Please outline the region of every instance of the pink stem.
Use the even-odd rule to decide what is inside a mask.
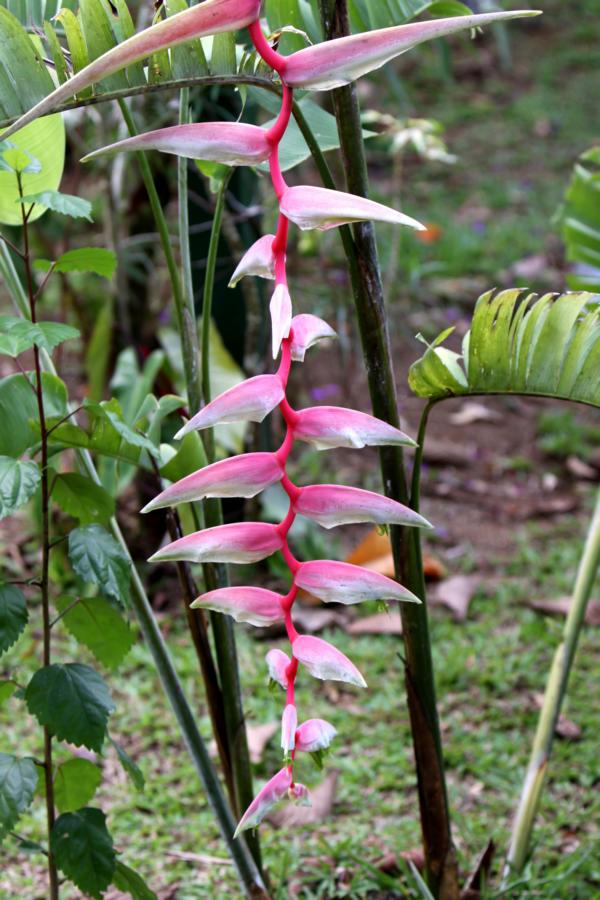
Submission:
[[[287,61],[286,57],[280,54],[273,49],[266,39],[262,31],[259,21],[257,20],[248,26],[248,29],[253,43],[257,51],[264,61],[282,77],[287,65]]]

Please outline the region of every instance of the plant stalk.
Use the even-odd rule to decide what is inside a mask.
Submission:
[[[422,604],[401,604],[405,657],[405,679],[415,757],[428,886],[436,898],[454,900],[459,897],[457,862],[452,840],[429,632],[425,587],[418,529],[390,528],[392,549],[397,578],[423,600]],[[348,253],[348,238],[344,238],[373,410],[376,416],[398,427],[399,423],[396,392],[380,273],[373,224],[368,222],[355,224],[351,230],[352,250]],[[352,84],[332,91],[332,101],[337,123],[347,187],[350,192],[363,196],[368,195],[368,180],[356,86]],[[385,495],[406,504],[409,498],[402,451],[396,447],[385,447],[379,452]],[[327,40],[350,34],[347,0],[318,0]]]
[[[558,721],[587,608],[600,563],[600,490],[597,496],[594,514],[589,527],[574,586],[568,614],[564,625],[562,642],[556,649],[548,677],[543,703],[539,718],[512,832],[511,841],[503,874],[504,886],[510,873],[519,873],[523,870],[528,856],[534,823],[547,773],[556,726]]]
[[[50,528],[50,495],[48,473],[48,438],[43,395],[42,372],[39,347],[33,346],[36,380],[35,388],[40,426],[41,462],[42,561],[41,588],[43,631],[43,663],[45,667],[51,665],[51,633],[49,588]],[[48,853],[47,860],[50,900],[58,900],[59,896],[58,872],[51,848],[51,836],[55,821],[55,813],[52,752],[52,736],[47,726],[43,726],[44,746],[45,796],[48,840]],[[34,324],[37,320],[36,311],[36,293],[32,276],[28,224],[25,206],[21,203],[23,230],[23,257],[30,319]],[[19,194],[22,200],[23,195],[21,175],[17,174]]]
[[[240,813],[253,800],[252,776],[241,693],[235,636],[231,618],[214,612],[210,618],[212,626],[229,740],[228,750],[236,789],[232,804],[235,811]],[[198,343],[193,294],[183,290],[169,235],[166,221],[157,193],[149,163],[145,153],[137,153],[140,168],[160,237],[172,285],[178,329],[180,334],[188,403],[193,411],[200,408],[202,396],[198,355]],[[227,575],[225,567],[205,563],[203,569],[207,591],[227,585]],[[222,523],[221,502],[213,500],[204,503],[206,526],[213,527]],[[129,132],[133,137],[138,131],[124,100],[119,102]],[[252,850],[256,863],[260,868],[260,858],[257,836],[251,836],[247,841]],[[185,180],[186,192],[179,194],[179,206],[187,204],[187,171]],[[181,247],[184,254],[190,254],[186,231]],[[188,260],[184,265],[184,272],[192,271]],[[185,224],[187,211],[180,223]],[[212,292],[211,288],[209,307],[212,303]]]

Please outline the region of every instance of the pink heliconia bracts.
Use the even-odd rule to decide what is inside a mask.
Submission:
[[[270,625],[283,621],[284,617],[281,605],[282,596],[272,591],[256,587],[226,587],[207,592],[199,597],[191,604],[192,608],[204,608],[230,615],[238,622],[244,622],[258,627]]]
[[[255,165],[266,160],[271,152],[265,130],[256,126],[241,123],[213,122],[209,123],[195,123],[164,128],[131,137],[95,151],[82,158],[83,163],[101,156],[110,156],[123,152],[156,150],[188,158],[209,161],[216,161],[230,166],[247,165]]]
[[[115,73],[161,50],[179,45],[196,38],[240,29],[256,20],[260,12],[261,0],[206,0],[201,3],[156,23],[112,48],[75,74],[17,120],[3,135],[4,140],[35,119],[51,112],[59,105],[90,86]]]
[[[257,587],[224,587],[204,593],[191,605],[232,615],[235,620],[257,626],[283,622],[292,654],[273,648],[265,656],[270,679],[285,691],[280,735],[285,766],[263,787],[239,821],[236,833],[256,827],[273,805],[286,797],[297,803],[311,803],[306,786],[293,782],[296,753],[323,754],[337,733],[333,725],[316,717],[299,724],[294,688],[300,666],[318,679],[331,679],[366,688],[366,681],[351,659],[327,641],[297,632],[292,608],[301,589],[326,602],[355,603],[374,600],[420,602],[419,598],[394,580],[361,567],[331,560],[298,561],[289,546],[288,534],[298,513],[326,527],[363,522],[431,528],[419,513],[385,496],[355,487],[332,484],[296,486],[287,474],[287,462],[295,440],[306,441],[318,449],[377,447],[385,445],[414,446],[414,442],[395,426],[360,411],[328,406],[294,410],[288,400],[287,387],[292,361],[303,362],[308,349],[323,339],[335,337],[335,331],[319,317],[306,313],[294,316],[286,269],[289,223],[304,229],[326,230],[347,223],[372,220],[423,229],[417,219],[363,197],[309,185],[289,186],[282,175],[278,150],[291,118],[294,86],[316,90],[341,86],[422,42],[467,28],[534,13],[527,11],[495,13],[420,22],[352,36],[306,48],[286,57],[275,51],[264,36],[259,21],[259,0],[207,0],[140,33],[90,64],[24,116],[3,137],[95,81],[159,49],[202,35],[247,26],[257,53],[278,76],[283,88],[279,114],[269,129],[243,124],[208,123],[167,128],[120,142],[92,155],[150,148],[230,164],[254,164],[268,159],[272,185],[280,208],[276,232],[259,238],[245,253],[230,279],[233,287],[244,275],[275,279],[270,306],[273,357],[281,356],[277,373],[254,376],[224,392],[195,413],[176,435],[177,439],[194,430],[237,421],[260,422],[278,406],[285,424],[285,437],[275,453],[250,453],[211,464],[171,485],[146,506],[144,511],[208,497],[250,497],[279,481],[290,499],[288,513],[278,525],[259,522],[226,524],[190,534],[163,547],[151,559],[157,561],[255,563],[280,550],[290,572],[290,587],[285,595]]]

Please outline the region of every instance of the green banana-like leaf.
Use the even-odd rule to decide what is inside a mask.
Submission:
[[[574,290],[589,290],[600,291],[600,146],[595,146],[583,153],[574,167],[572,178],[566,193],[562,218],[562,229],[567,251],[567,258],[573,265],[570,273],[567,277],[568,286]]]
[[[409,369],[409,384],[414,394],[434,400],[469,394],[518,394],[550,397],[577,401],[600,407],[600,295],[586,292],[544,295],[526,294],[520,289],[486,292],[477,301],[470,330],[463,341],[462,355],[440,345],[452,329],[443,333]]]

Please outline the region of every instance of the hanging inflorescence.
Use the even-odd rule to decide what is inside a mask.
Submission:
[[[356,603],[369,600],[419,601],[408,590],[389,578],[354,565],[330,560],[298,561],[288,545],[288,533],[298,513],[326,528],[360,522],[428,526],[421,516],[390,498],[362,489],[338,485],[295,485],[287,475],[287,462],[295,440],[305,441],[319,449],[391,445],[414,445],[410,438],[391,425],[359,411],[334,407],[292,408],[286,396],[291,362],[303,362],[306,351],[318,341],[335,333],[320,317],[294,314],[285,270],[289,222],[303,229],[325,229],[363,220],[376,220],[422,229],[421,223],[388,207],[354,195],[310,186],[288,186],[281,172],[278,149],[291,118],[294,89],[327,90],[344,85],[424,41],[505,18],[536,14],[529,11],[513,11],[418,22],[347,37],[302,49],[286,57],[273,50],[259,24],[260,0],[206,0],[129,38],[85,67],[29,111],[4,133],[4,139],[84,88],[151,54],[198,37],[248,27],[255,49],[281,82],[282,104],[274,125],[268,129],[241,123],[198,123],[161,129],[116,143],[90,154],[86,159],[127,150],[161,150],[168,153],[232,165],[254,165],[268,161],[279,212],[276,233],[263,236],[248,250],[231,278],[232,285],[245,275],[274,279],[275,285],[270,304],[273,358],[281,357],[276,373],[252,377],[215,398],[190,419],[176,437],[218,424],[242,421],[260,422],[278,406],[286,426],[285,438],[276,453],[248,453],[213,463],[173,484],[146,506],[145,511],[213,497],[252,497],[278,481],[289,497],[289,512],[278,525],[260,522],[225,524],[190,534],[160,549],[151,560],[183,560],[193,562],[254,563],[280,551],[290,572],[291,585],[286,596],[260,587],[225,587],[203,594],[192,605],[222,612],[259,627],[283,621],[290,644],[290,655],[274,648],[266,655],[270,678],[285,690],[281,735],[283,767],[273,776],[244,813],[236,832],[256,826],[271,806],[285,796],[299,803],[310,802],[307,789],[294,780],[294,763],[297,752],[320,753],[328,748],[336,732],[332,725],[321,719],[308,719],[299,724],[294,687],[300,663],[312,676],[366,686],[361,673],[345,655],[323,639],[300,634],[293,623],[293,606],[300,588],[326,602]]]

